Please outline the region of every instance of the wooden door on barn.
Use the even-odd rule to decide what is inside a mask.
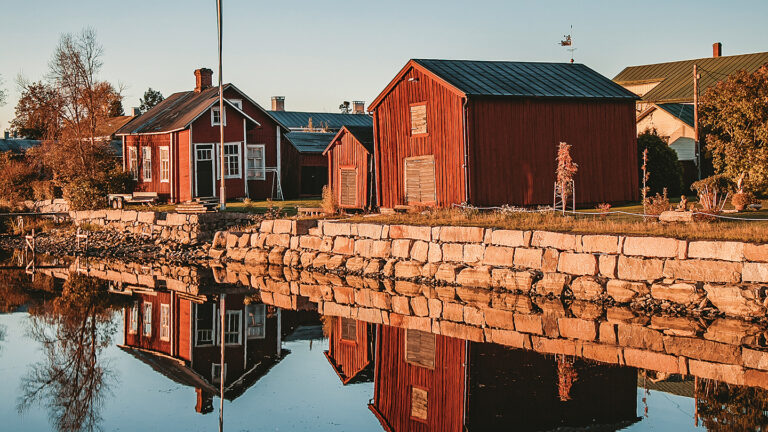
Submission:
[[[340,168],[340,181],[341,185],[340,189],[340,198],[339,202],[342,207],[357,207],[357,192],[356,169],[352,168]]]
[[[435,155],[427,155],[421,156],[405,158],[404,162],[405,170],[405,190],[406,202],[409,204],[427,204],[431,205],[436,204]]]

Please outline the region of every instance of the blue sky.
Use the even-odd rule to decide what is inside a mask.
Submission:
[[[573,24],[576,60],[611,78],[625,66],[710,56],[712,42],[722,41],[724,55],[768,51],[768,1],[585,1],[417,0],[371,0],[275,1],[224,0],[224,77],[266,107],[272,95],[286,96],[286,110],[335,111],[342,100],[372,100],[409,58],[438,58],[567,62],[570,54],[557,43]],[[86,26],[94,27],[104,48],[102,79],[125,86],[124,107],[138,106],[138,99],[149,86],[167,95],[194,87],[193,69],[204,66],[217,70],[215,0],[53,1],[8,1],[2,6],[3,18],[0,27],[0,74],[10,95],[7,105],[0,107],[0,129],[6,129],[19,95],[14,80],[19,73],[34,81],[43,77],[60,33],[75,32]]]

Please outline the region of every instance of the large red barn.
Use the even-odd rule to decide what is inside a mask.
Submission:
[[[375,154],[379,205],[385,207],[414,204],[444,206],[465,202],[480,206],[511,205],[522,206],[552,204],[556,151],[559,142],[571,143],[573,159],[579,166],[575,187],[578,203],[593,203],[637,200],[639,196],[634,112],[637,96],[582,64],[414,59],[409,61],[369,107],[374,117]]]

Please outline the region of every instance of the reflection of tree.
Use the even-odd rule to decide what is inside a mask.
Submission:
[[[768,426],[768,391],[760,388],[736,386],[710,380],[700,380],[697,393],[697,402],[698,414],[707,430],[716,431],[766,430]]]
[[[101,364],[100,352],[111,343],[111,339],[117,328],[112,319],[113,313],[110,297],[102,281],[78,275],[72,275],[64,285],[62,294],[38,315],[32,315],[29,331],[30,337],[42,345],[45,358],[32,366],[21,382],[21,395],[18,400],[18,411],[23,412],[37,402],[47,408],[52,422],[58,431],[96,430],[100,421],[99,410],[112,375],[107,366]]]
[[[0,325],[0,342],[2,342],[5,340],[6,334],[6,328],[4,325]],[[0,344],[0,354],[2,351],[2,344]]]

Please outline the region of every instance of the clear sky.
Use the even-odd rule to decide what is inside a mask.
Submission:
[[[436,58],[567,62],[570,54],[557,44],[572,24],[576,60],[611,78],[626,66],[711,56],[711,43],[722,41],[724,55],[768,51],[768,0],[737,1],[681,0],[612,1],[412,0],[364,0],[278,1],[224,0],[224,77],[267,108],[273,95],[285,96],[287,110],[334,111],[343,100],[373,100],[409,58]],[[60,34],[94,27],[104,48],[102,79],[125,86],[123,107],[133,107],[149,86],[165,94],[194,88],[193,70],[199,67],[217,68],[215,0],[78,0],[74,1],[0,0],[0,73],[10,98],[0,110],[0,130],[8,127],[19,93],[14,82],[19,73],[32,81],[42,78]]]

